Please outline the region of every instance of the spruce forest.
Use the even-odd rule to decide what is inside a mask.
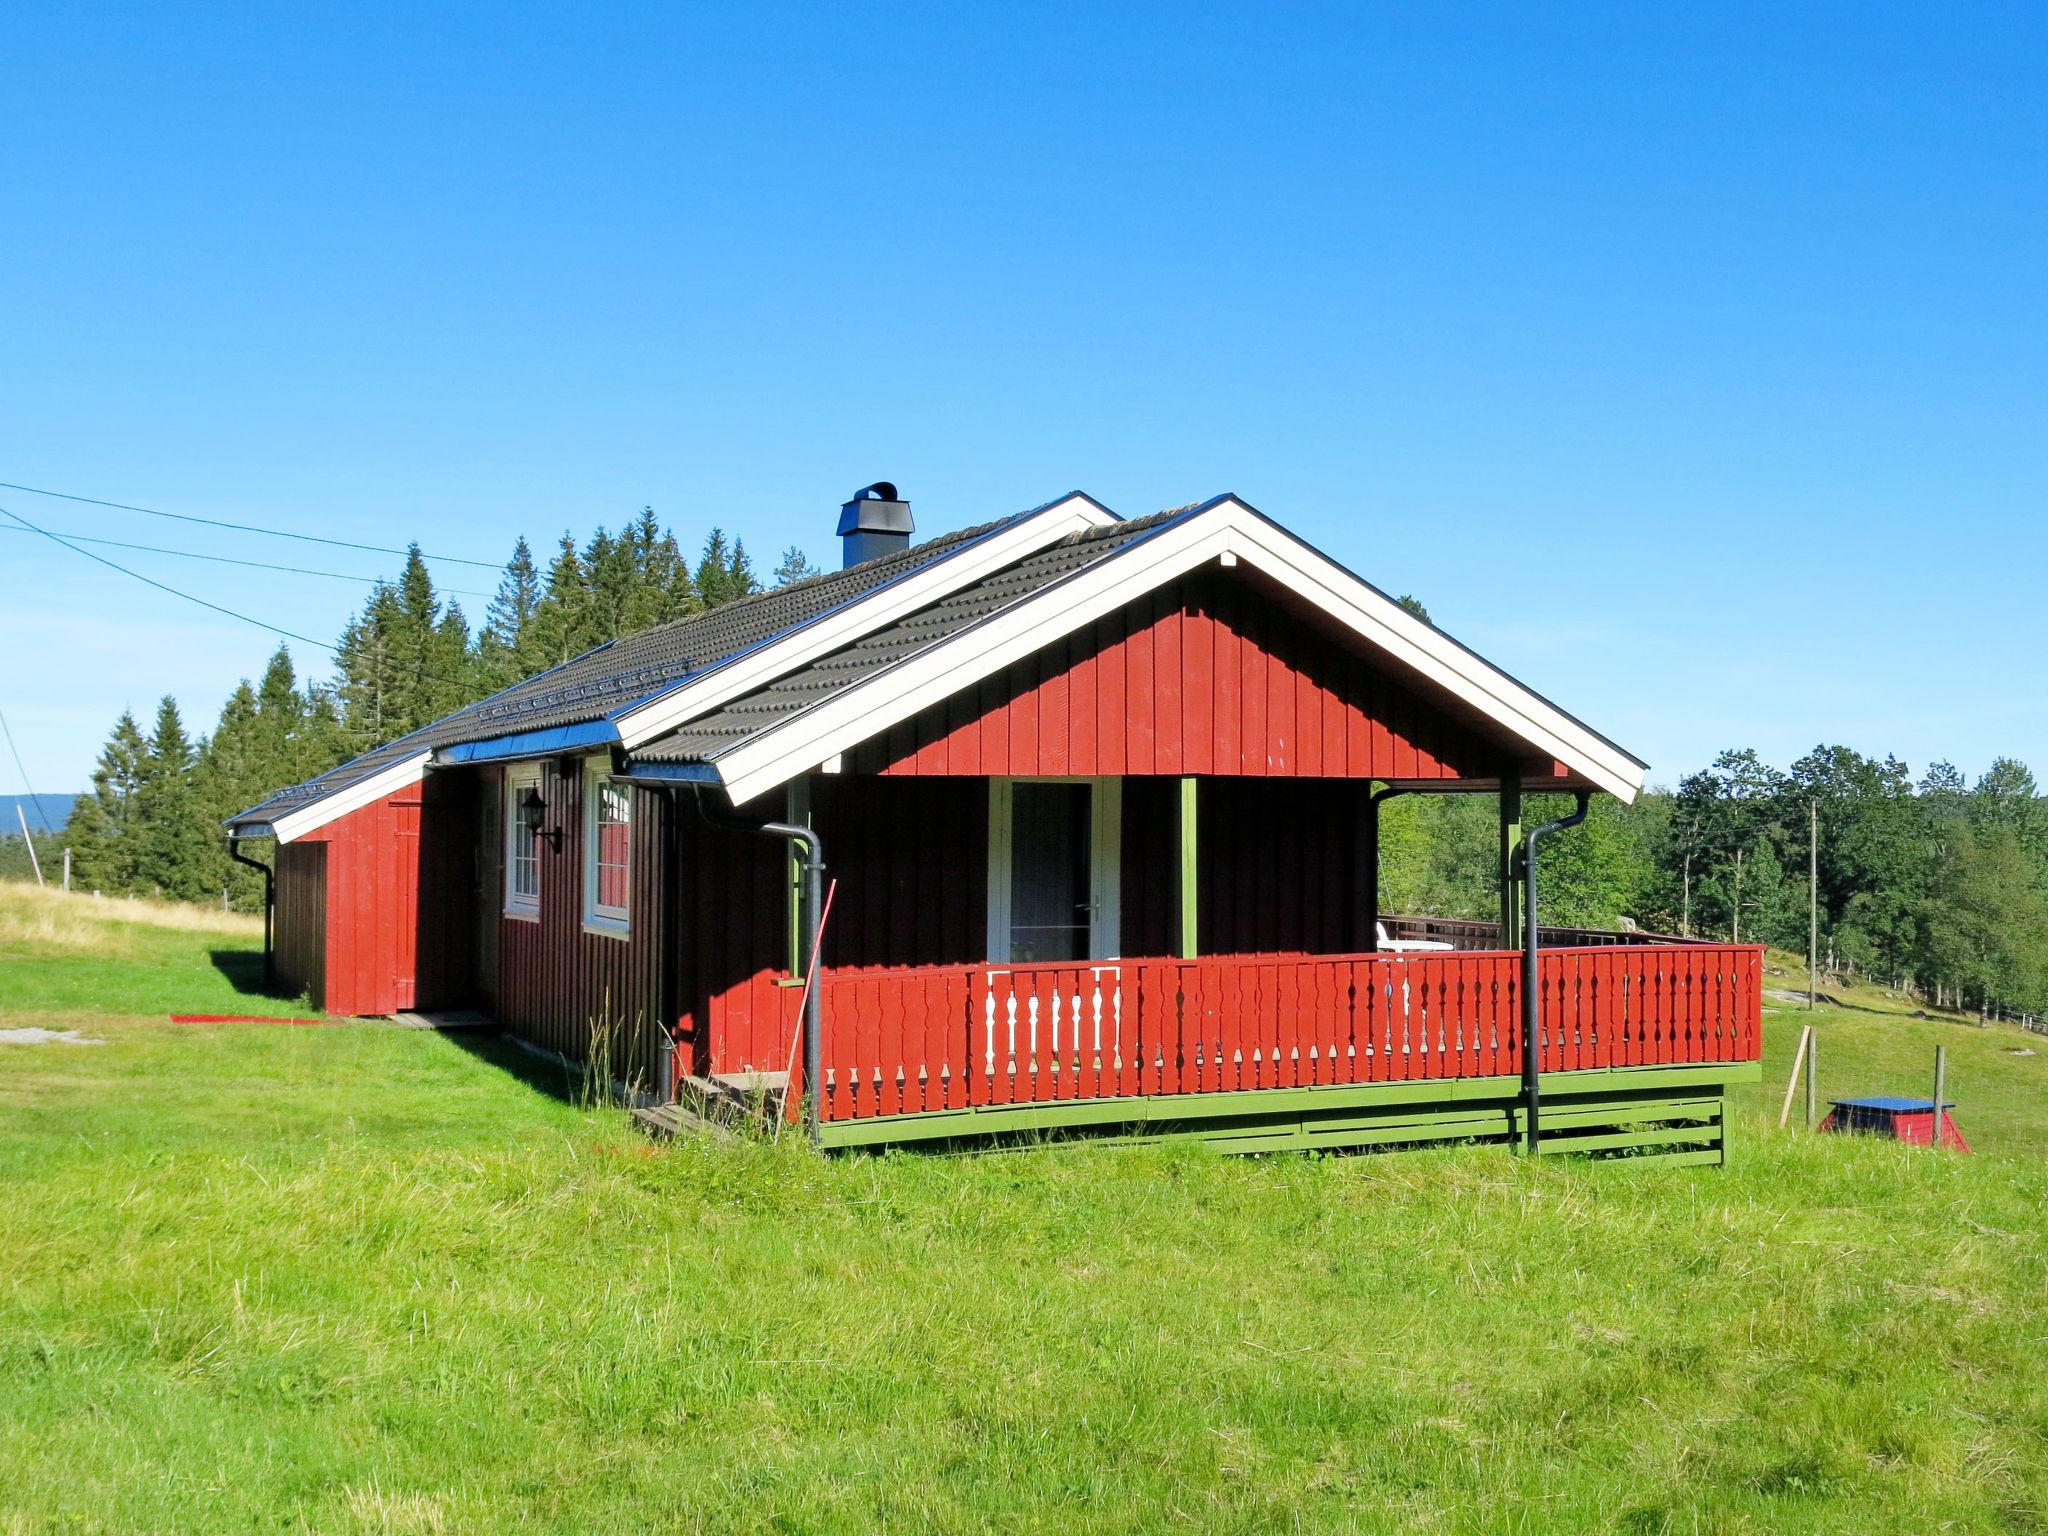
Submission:
[[[2025,764],[2001,757],[1974,781],[1945,761],[1916,773],[1900,759],[1825,744],[1781,768],[1740,747],[1625,806],[1597,796],[1588,823],[1545,848],[1545,921],[1765,943],[1803,952],[1813,891],[1824,971],[1906,987],[1932,1003],[2014,1014],[2048,1013],[2048,802]],[[650,508],[616,533],[600,528],[582,546],[565,533],[543,569],[521,538],[479,626],[437,589],[415,545],[397,581],[378,584],[338,640],[332,677],[302,680],[281,646],[257,681],[236,687],[210,733],[196,738],[171,697],[146,725],[125,712],[115,724],[67,833],[35,840],[47,869],[68,845],[78,888],[259,907],[261,879],[227,858],[222,819],[371,748],[606,642],[762,590],[743,546],[713,529],[693,563]],[[1490,796],[1411,796],[1389,800],[1382,811],[1383,892],[1388,911],[1481,919],[1497,914],[1496,807]],[[778,586],[812,573],[802,551],[790,548],[767,581]],[[1,875],[28,873],[19,836],[0,847]],[[1564,813],[1566,797],[1530,796],[1525,822]],[[1809,834],[1817,830],[1817,880],[1808,880]]]

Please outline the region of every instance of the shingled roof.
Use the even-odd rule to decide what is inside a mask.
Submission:
[[[1642,762],[1230,495],[1125,522],[1080,494],[616,641],[442,719],[231,819],[240,836],[272,830],[286,840],[414,780],[428,766],[615,749],[638,774],[718,781],[737,802],[752,798],[941,697],[1087,619],[1205,560],[1247,564],[1321,612],[1339,634],[1415,674],[1456,706],[1588,784],[1630,799],[1644,779]]]
[[[1051,546],[662,737],[632,750],[635,763],[710,763],[756,734],[887,668],[938,645],[975,624],[1121,552],[1196,510],[1183,508],[1071,535]]]
[[[904,577],[1034,515],[1035,510],[945,535],[860,565],[815,576],[611,642],[370,751],[314,779],[282,791],[229,820],[231,828],[254,828],[311,808],[397,766],[441,749],[608,720],[673,688],[882,589]]]

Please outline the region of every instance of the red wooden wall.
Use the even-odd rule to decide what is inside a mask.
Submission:
[[[326,844],[304,840],[277,846],[275,861],[274,949],[277,981],[291,996],[306,996],[316,1010],[326,1008],[325,956],[327,947]]]
[[[855,750],[847,766],[857,772],[910,775],[1227,775],[1409,779],[1489,778],[1500,770],[1504,752],[1470,727],[1296,613],[1281,588],[1247,573],[1211,566],[1082,629]]]
[[[542,769],[540,792],[547,807],[544,829],[562,828],[558,849],[541,841],[539,918],[509,916],[503,908],[504,800],[502,772],[488,769],[478,776],[475,846],[483,872],[476,884],[488,937],[480,946],[477,981],[495,1021],[531,1042],[585,1060],[595,1020],[609,1027],[612,1074],[622,1081],[652,1084],[659,1069],[659,1033],[670,1023],[663,1010],[666,914],[660,877],[669,811],[661,794],[634,789],[630,849],[629,932],[625,935],[585,931],[583,924],[583,779],[580,772],[560,773],[551,762]]]
[[[472,849],[475,820],[469,784],[458,778],[431,778],[359,809],[279,849],[277,935],[280,975],[290,987],[311,989],[315,1003],[332,1013],[380,1016],[408,1009],[459,1006],[470,999],[472,969],[468,923],[473,887]]]
[[[1203,779],[1198,786],[1198,944],[1202,954],[1353,953],[1366,949],[1373,915],[1366,910],[1360,854],[1369,783],[1358,780]],[[1167,946],[1142,953],[1172,953]]]

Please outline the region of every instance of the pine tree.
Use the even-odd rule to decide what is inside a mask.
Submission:
[[[541,599],[540,579],[524,536],[517,540],[478,637],[477,685],[481,693],[495,693],[520,680],[525,675],[518,662],[526,632]]]
[[[729,600],[728,589],[730,550],[722,529],[714,527],[706,538],[695,573],[695,584],[701,600],[707,608],[714,608]]]
[[[409,546],[406,566],[397,588],[395,623],[390,642],[395,666],[396,699],[387,736],[402,735],[426,725],[468,702],[473,697],[467,624],[458,606],[452,605],[444,612],[417,544]]]
[[[307,722],[307,702],[298,690],[295,670],[289,650],[281,644],[271,657],[255,693],[257,788],[266,793],[307,778],[302,742]],[[247,806],[230,808],[230,814]]]
[[[735,540],[733,553],[727,568],[727,601],[754,595],[761,590],[760,583],[752,567],[743,542]]]
[[[707,609],[756,593],[760,588],[742,543],[728,544],[722,529],[713,528],[707,538],[695,574],[697,594]]]
[[[793,545],[784,550],[780,563],[772,574],[776,588],[786,587],[796,581],[804,579],[816,573],[807,556],[801,548]]]
[[[399,598],[395,589],[382,581],[374,587],[362,611],[344,631],[336,650],[336,695],[348,747],[353,752],[365,751],[401,733],[391,727],[400,716],[401,689],[396,640],[399,623]]]
[[[584,638],[590,629],[591,595],[584,565],[571,534],[564,532],[546,577],[542,594],[524,634],[519,659],[521,674],[528,677],[557,665],[591,648]]]
[[[457,606],[442,607],[417,545],[412,545],[398,584],[379,584],[342,637],[337,656],[338,691],[351,748],[358,752],[409,733],[472,700],[477,688],[466,620]]]
[[[117,721],[94,769],[90,791],[76,805],[66,834],[74,858],[74,882],[80,889],[129,894],[140,888],[141,837],[138,792],[142,784],[148,745],[130,711],[124,711]]]
[[[258,804],[279,786],[272,781],[270,733],[257,692],[245,679],[228,697],[217,724],[200,751],[192,776],[202,822],[217,829],[229,817]],[[227,858],[223,836],[208,840],[204,890],[226,887],[239,910],[260,910],[262,882],[255,872]]]
[[[601,644],[627,633],[628,615],[640,605],[641,568],[636,557],[636,541],[631,533],[615,538],[601,526],[596,529],[582,559],[589,599],[585,617],[589,628],[587,637],[592,644]]]
[[[476,656],[472,649],[466,617],[459,604],[451,601],[435,626],[429,645],[426,665],[423,670],[419,714],[410,728],[416,729],[473,702],[484,691],[479,685]]]
[[[195,749],[188,738],[175,700],[167,695],[161,702],[135,797],[140,820],[141,849],[136,874],[137,884],[172,899],[192,900],[207,893],[210,833],[194,784]]]
[[[298,765],[280,787],[310,779],[348,760],[353,754],[337,697],[332,687],[310,686],[303,697],[304,721],[294,759]]]
[[[699,604],[692,576],[672,531],[659,527],[652,508],[646,506],[629,530],[629,538],[640,574],[635,601],[626,612],[624,633],[633,633],[683,617],[698,610]]]

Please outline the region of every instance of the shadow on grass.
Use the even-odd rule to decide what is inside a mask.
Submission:
[[[215,970],[240,994],[286,1001],[290,995],[280,987],[265,986],[264,959],[260,950],[236,949],[213,949],[208,953]]]
[[[493,1029],[444,1030],[441,1037],[452,1045],[502,1072],[541,1095],[572,1107],[577,1105],[580,1070],[522,1049],[510,1036]]]

